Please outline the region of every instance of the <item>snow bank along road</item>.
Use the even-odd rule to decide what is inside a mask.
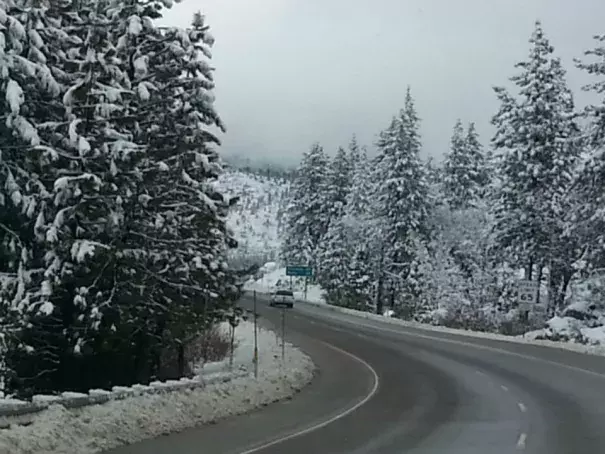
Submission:
[[[286,327],[291,340],[303,347],[313,358],[320,371],[315,381],[290,400],[276,404],[246,416],[237,417],[209,426],[147,442],[137,451],[129,449],[128,454],[193,453],[273,454],[346,453],[500,454],[505,453],[576,454],[605,454],[605,358],[545,347],[504,342],[397,326],[328,311],[299,302],[295,310],[287,310]],[[264,302],[259,303],[262,318],[280,328],[279,310],[268,308]]]

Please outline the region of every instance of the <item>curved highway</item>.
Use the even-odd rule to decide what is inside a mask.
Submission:
[[[539,346],[511,343],[397,326],[332,312],[326,309],[300,303],[286,314],[287,337],[310,354],[319,368],[318,375],[311,385],[289,400],[272,405],[248,415],[231,418],[216,424],[110,451],[116,454],[278,454],[338,453],[485,454],[523,453],[542,454],[605,454],[605,358]],[[262,322],[279,326],[279,310],[267,307],[261,299],[258,304]],[[242,303],[250,309],[250,300]]]

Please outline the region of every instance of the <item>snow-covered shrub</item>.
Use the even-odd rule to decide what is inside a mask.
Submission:
[[[572,341],[584,344],[590,344],[605,343],[605,280],[602,275],[594,274],[586,278],[579,278],[572,284],[567,306],[556,316],[546,321],[544,329],[533,333],[537,339],[545,339],[557,341]]]

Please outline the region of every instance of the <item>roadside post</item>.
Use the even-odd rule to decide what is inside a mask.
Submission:
[[[286,274],[289,278],[290,284],[290,289],[294,294],[293,277],[305,277],[305,301],[307,296],[307,278],[313,275],[312,268],[308,266],[292,265],[287,265],[286,268]],[[281,348],[282,364],[285,360],[285,342],[286,318],[285,309],[283,306],[281,309]]]
[[[285,360],[285,309],[283,306],[281,309],[281,350],[282,364]]]
[[[294,265],[286,266],[286,276],[290,276],[290,286],[292,291],[294,291],[292,281],[292,277],[305,277],[304,295],[305,301],[307,298],[307,294],[308,278],[313,276],[313,272],[311,267],[309,266]]]
[[[253,295],[253,307],[254,315],[253,313],[254,329],[254,351],[253,355],[254,371],[255,378],[258,378],[258,339],[257,335],[258,331],[257,330],[257,299],[256,290],[254,290]]]
[[[234,354],[235,340],[235,330],[239,323],[238,317],[234,312],[227,318],[231,328],[230,333],[230,351],[229,366],[229,370],[233,369]]]
[[[210,324],[208,322],[208,297],[206,291],[204,294],[203,317],[203,336],[202,343],[203,341],[202,350],[202,356],[203,360],[202,365],[202,371],[205,364],[208,360],[209,338],[208,339],[209,332],[209,328]]]
[[[539,281],[523,280],[518,282],[517,287],[517,296],[519,312],[520,312],[521,322],[527,324],[529,321],[529,315],[532,306],[536,304],[537,302],[539,287]]]

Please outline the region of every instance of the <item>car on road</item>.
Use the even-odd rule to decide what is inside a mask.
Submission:
[[[294,296],[292,290],[276,290],[271,296],[270,303],[269,305],[273,307],[279,306],[283,306],[287,307],[292,308],[294,304]]]

